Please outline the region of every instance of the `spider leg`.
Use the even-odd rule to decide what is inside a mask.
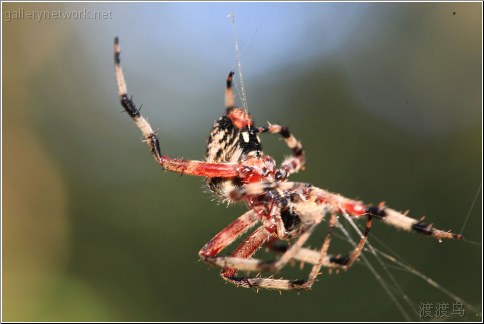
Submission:
[[[332,214],[330,219],[329,230],[322,247],[320,251],[313,250],[308,248],[299,248],[292,259],[297,260],[314,265],[313,269],[310,274],[308,281],[314,278],[315,279],[319,271],[320,266],[316,273],[316,268],[319,264],[326,268],[340,268],[347,270],[358,258],[360,256],[366,242],[371,226],[371,222],[372,216],[368,217],[365,232],[360,240],[360,241],[353,251],[350,256],[346,257],[332,256],[327,254],[332,233],[336,219],[336,214]],[[290,248],[286,245],[274,244],[267,247],[276,252],[283,253],[283,256]]]
[[[249,270],[252,268],[256,269],[262,262],[257,260],[247,259],[256,252],[259,247],[269,240],[270,234],[265,230],[263,226],[259,227],[245,242],[238,247],[231,257],[216,257],[218,253],[232,243],[241,235],[256,223],[257,218],[253,211],[248,211],[220,232],[213,238],[200,250],[199,254],[202,260],[206,262],[223,268],[221,275],[224,279],[238,286],[246,287],[249,283],[243,279],[253,279],[251,278],[235,278],[234,276],[238,269],[245,270],[248,263],[251,267],[246,269]],[[229,267],[233,265],[239,269]]]
[[[266,127],[260,127],[258,132],[263,133],[267,132],[273,134],[277,134],[281,135],[284,139],[288,147],[292,150],[293,154],[292,156],[285,159],[282,163],[279,172],[278,180],[282,180],[286,178],[291,174],[296,173],[304,168],[305,160],[305,154],[301,142],[296,139],[289,131],[288,127],[274,124],[270,124]]]
[[[234,163],[211,163],[200,161],[178,159],[172,158],[161,153],[159,141],[156,133],[146,119],[140,113],[140,111],[135,104],[132,97],[128,96],[126,83],[120,61],[120,48],[117,36],[114,41],[114,51],[115,71],[117,82],[120,101],[122,106],[141,131],[146,141],[155,160],[160,166],[166,170],[195,176],[228,178],[238,176],[241,165]]]
[[[317,202],[321,202],[330,204],[336,207],[342,212],[347,214],[352,217],[357,218],[363,216],[371,216],[379,219],[384,223],[388,224],[402,230],[428,235],[440,240],[443,239],[461,239],[464,237],[459,234],[455,234],[449,231],[443,231],[436,228],[431,224],[424,223],[419,220],[409,217],[402,213],[396,211],[385,206],[382,202],[377,206],[366,205],[360,201],[353,200],[315,187],[313,187],[309,195]]]
[[[248,288],[275,289],[282,290],[307,289],[311,288],[320,272],[321,266],[328,266],[333,267],[328,258],[327,253],[331,239],[331,235],[336,219],[336,214],[331,215],[329,230],[317,259],[309,275],[307,280],[293,280],[266,278],[240,277],[235,277],[237,270],[256,271],[266,271],[274,273],[278,271],[298,254],[304,244],[311,235],[316,227],[322,219],[322,217],[314,217],[315,221],[296,241],[277,261],[270,262],[253,259],[248,259],[259,247],[270,239],[265,232],[265,228],[261,227],[252,234],[250,238],[240,245],[231,257],[216,257],[211,260],[215,265],[224,268],[221,274],[225,280],[237,286]]]
[[[424,223],[419,220],[409,217],[404,214],[387,207],[382,204],[377,206],[367,205],[360,201],[350,199],[340,195],[332,193],[305,183],[268,181],[266,180],[261,182],[248,184],[234,190],[230,195],[236,199],[248,195],[255,195],[267,192],[274,189],[291,190],[301,193],[307,201],[313,201],[321,210],[321,212],[331,206],[336,210],[345,213],[354,218],[358,218],[364,216],[372,216],[379,219],[383,222],[402,230],[428,235],[438,239],[462,239],[463,235],[437,229],[432,224]]]
[[[327,257],[327,253],[331,239],[332,230],[336,221],[336,214],[331,214],[329,230],[317,259],[318,260],[314,260],[314,265],[307,279],[305,280],[294,280],[265,278],[235,277],[236,272],[231,269],[221,272],[224,279],[238,286],[247,288],[264,289],[289,290],[306,290],[311,288],[320,272],[321,266],[327,266],[332,267]],[[268,271],[275,272],[285,265],[288,261],[296,256],[299,251],[306,250],[302,246],[311,234],[318,223],[315,223],[297,240],[295,244],[285,251],[285,252],[277,262],[270,263],[257,260],[251,260],[232,258],[225,258],[226,266],[238,267],[239,270],[258,271]],[[302,237],[306,234],[306,237]]]
[[[321,252],[313,249],[301,247],[294,256],[293,259],[301,262],[310,264],[315,265],[321,262],[323,267],[328,268],[334,268],[341,267],[339,264],[331,262],[333,256],[327,255],[321,259]],[[276,253],[282,254],[286,252],[290,247],[286,244],[281,244],[281,241],[274,244],[266,245],[268,249]]]
[[[247,259],[263,244],[267,243],[271,237],[267,237],[262,244],[258,244],[265,234],[260,234],[266,230],[262,227],[255,231],[252,236],[242,243],[232,255],[228,257],[217,257],[217,256],[210,258],[210,263],[222,268],[223,268],[223,277],[233,277],[237,270],[254,271],[264,271],[273,273],[277,272],[282,268],[296,255],[298,251],[312,234],[315,228],[321,220],[321,219],[313,224],[302,234],[299,237],[290,248],[286,249],[281,257],[275,261],[265,261],[257,259]]]
[[[459,234],[455,234],[450,231],[443,231],[436,228],[432,224],[424,223],[419,220],[414,219],[407,216],[399,212],[389,208],[383,208],[385,215],[381,220],[385,223],[406,231],[410,231],[426,235],[429,235],[439,240],[444,239],[463,239],[463,235]]]
[[[271,235],[263,226],[261,226],[251,234],[248,239],[238,246],[236,250],[232,254],[230,258],[234,260],[239,259],[246,259],[251,257],[264,243],[268,241]],[[222,265],[223,269],[220,275],[225,279],[230,278],[234,276],[237,272],[237,268],[231,268],[225,263]],[[218,258],[213,259],[215,265],[221,266],[216,262],[221,260],[225,261],[228,257],[220,257]]]
[[[309,185],[299,184],[299,188],[304,188],[305,197],[308,201],[312,201],[318,205],[322,209],[327,208],[326,205],[332,206],[333,208],[354,218],[358,218],[363,216],[370,217],[374,217],[379,219],[383,222],[399,229],[432,236],[437,239],[463,239],[462,235],[453,233],[449,231],[444,231],[437,229],[431,224],[422,223],[421,221],[407,216],[401,213],[387,207],[382,202],[377,206],[367,205],[360,201],[350,199]],[[299,183],[293,183],[293,187],[297,187]],[[367,224],[367,226],[371,226],[371,223]]]
[[[270,234],[261,226],[243,243],[239,246],[230,259],[228,258],[222,259],[227,261],[226,265],[233,264],[231,266],[237,267],[241,270],[247,265],[255,266],[256,270],[262,263],[258,260],[249,260],[250,256],[254,254],[259,247],[269,240]],[[279,279],[263,278],[241,277],[235,277],[237,270],[236,268],[227,267],[222,270],[221,275],[223,279],[239,287],[250,288],[256,288],[287,290],[293,289],[298,285],[298,281],[294,281]]]
[[[309,219],[313,221],[317,221],[321,213],[326,214],[329,210],[331,213],[331,217],[329,223],[329,230],[321,251],[320,260],[322,260],[326,257],[332,232],[336,221],[337,210],[332,210],[330,206],[326,206],[323,204],[327,209],[322,209],[317,205],[312,205],[312,206],[302,203],[295,203],[294,209],[298,212],[299,215],[304,215],[304,218]],[[367,219],[365,231],[361,237],[359,242],[349,257],[341,258],[332,258],[329,260],[333,263],[338,264],[347,269],[356,261],[361,254],[367,240],[372,224],[372,215],[366,215]],[[319,270],[319,268],[316,273],[316,264],[309,277],[309,280],[316,277]]]
[[[313,267],[309,275],[307,280],[302,284],[302,289],[310,289],[316,280],[317,276],[320,274],[320,270],[327,255],[327,254],[331,240],[332,233],[336,222],[337,217],[335,213],[332,213],[330,218],[328,232],[326,236],[320,251],[319,256],[319,261]]]
[[[313,265],[317,265],[320,261],[322,266],[322,267],[330,269],[347,269],[347,266],[343,264],[345,259],[347,260],[349,258],[345,258],[328,254],[322,258],[321,251],[303,247],[299,249],[292,259]],[[270,250],[280,254],[287,251],[289,247],[285,244],[276,244],[268,246]]]
[[[229,74],[226,81],[225,101],[225,105],[228,113],[231,109],[235,108],[234,107],[234,98],[232,88],[232,82],[234,73],[233,69]]]
[[[253,226],[255,225],[258,219],[256,214],[251,209],[238,218],[217,234],[199,251],[199,255],[203,261],[211,263],[212,257],[217,255],[220,251],[224,249],[236,240],[240,236]]]
[[[368,216],[365,231],[362,236],[359,242],[356,246],[352,253],[347,257],[335,257],[331,258],[331,262],[337,264],[341,265],[342,268],[346,270],[351,267],[361,254],[366,243],[370,229],[371,229],[372,220],[372,216]]]

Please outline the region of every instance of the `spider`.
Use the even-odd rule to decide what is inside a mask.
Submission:
[[[255,289],[298,290],[311,289],[322,267],[344,269],[351,267],[361,254],[364,247],[374,218],[402,230],[428,235],[438,239],[462,239],[462,235],[436,229],[433,225],[414,219],[387,207],[382,203],[375,205],[368,205],[316,187],[311,184],[287,181],[289,176],[304,169],[306,159],[302,144],[294,137],[286,126],[271,124],[258,128],[245,108],[235,107],[232,86],[234,71],[230,72],[226,80],[225,99],[226,113],[214,123],[208,139],[205,161],[177,159],[162,154],[157,134],[142,115],[127,91],[126,83],[120,63],[120,49],[118,37],[114,41],[115,72],[121,105],[141,131],[156,162],[165,170],[185,174],[204,177],[209,188],[217,198],[226,202],[242,202],[250,209],[213,237],[199,252],[200,259],[222,269],[220,277],[236,286]],[[365,230],[358,244],[346,257],[332,256],[328,254],[333,229],[340,214],[353,218],[366,218]],[[299,260],[313,265],[307,278],[303,280],[292,280],[257,277],[237,277],[237,271],[276,273],[292,260]],[[273,158],[263,153],[259,136],[265,133],[281,135],[292,154],[278,166]],[[303,246],[324,217],[329,217],[329,229],[318,252]],[[283,254],[274,261],[265,261],[251,258],[262,245]],[[222,251],[255,225],[260,225],[236,249],[230,256],[220,256]],[[279,241],[295,240],[291,246],[278,244]]]

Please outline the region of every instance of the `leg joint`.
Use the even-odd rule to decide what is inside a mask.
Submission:
[[[371,206],[366,209],[365,213],[370,216],[374,216],[376,217],[383,218],[387,216],[387,214],[385,210],[385,208],[381,208],[378,206]]]

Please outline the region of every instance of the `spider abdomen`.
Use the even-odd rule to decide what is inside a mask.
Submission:
[[[246,126],[242,128],[236,127],[233,122],[228,116],[224,115],[215,122],[208,138],[208,140],[205,161],[212,163],[236,163],[243,162],[250,155],[260,155],[262,148],[257,133],[257,129]]]
[[[210,163],[242,163],[249,158],[262,156],[262,148],[258,137],[256,128],[250,128],[250,125],[246,125],[241,128],[238,127],[229,116],[224,115],[215,122],[209,135],[205,160]],[[207,178],[207,184],[212,192],[219,198],[223,200],[230,200],[229,193],[243,185],[242,179],[236,177],[232,178]]]

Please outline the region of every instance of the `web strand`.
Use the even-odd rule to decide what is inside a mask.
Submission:
[[[248,110],[248,104],[245,87],[240,56],[240,52],[238,40],[237,28],[236,24],[235,13],[231,13],[227,16],[232,22],[234,38],[234,43],[236,58],[236,64],[239,76],[240,84],[241,99],[242,101],[243,107],[247,112]]]
[[[478,188],[474,198],[470,206],[463,224],[459,234],[462,234],[466,226],[472,212],[476,203],[480,193],[482,189],[482,183],[481,183]]]
[[[370,262],[367,257],[362,254],[360,257],[373,275],[383,288],[394,304],[399,310],[404,317],[406,321],[412,321],[412,319],[396,296],[394,292],[390,288],[390,286],[383,278],[373,266]],[[376,258],[386,274],[390,279],[400,294],[402,294],[402,297],[412,310],[415,311],[408,297],[400,286],[396,280],[391,274],[382,261],[376,254],[372,248],[369,249]],[[363,235],[362,233],[348,214],[343,213],[343,215],[360,237]],[[348,241],[354,246],[356,246],[356,244],[353,240],[348,232],[343,226],[339,226],[339,228],[343,233]],[[368,241],[366,243],[367,247],[371,247]]]

